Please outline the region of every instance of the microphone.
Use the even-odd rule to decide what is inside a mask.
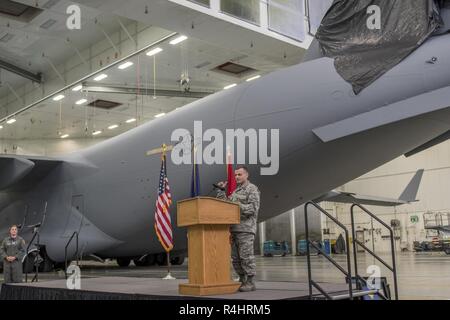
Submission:
[[[225,188],[223,187],[218,186],[220,185],[214,184],[213,183],[213,187],[216,189],[218,189],[222,191],[225,191]]]
[[[207,195],[207,196],[211,196],[217,189],[221,189],[220,188],[218,185],[214,184],[213,183],[213,188],[211,190]]]

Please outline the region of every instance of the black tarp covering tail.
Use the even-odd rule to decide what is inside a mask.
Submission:
[[[323,55],[334,59],[337,72],[353,86],[353,90],[357,94],[405,58],[421,45],[425,40],[435,32],[442,31],[444,24],[440,15],[440,9],[449,5],[450,1],[444,0],[354,0],[335,0],[325,16],[316,34]]]

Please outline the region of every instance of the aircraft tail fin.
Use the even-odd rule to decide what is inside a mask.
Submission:
[[[387,207],[396,206],[402,205],[417,201],[416,198],[418,191],[419,186],[421,182],[424,171],[423,169],[419,169],[415,174],[402,193],[398,199],[366,195],[362,195],[354,193],[338,191],[334,190],[329,192],[314,200],[315,202],[328,201],[342,203],[354,204],[355,203],[364,205],[383,206]]]
[[[416,198],[421,181],[423,176],[424,170],[425,169],[419,169],[415,174],[398,199],[407,202],[412,202],[417,201]]]

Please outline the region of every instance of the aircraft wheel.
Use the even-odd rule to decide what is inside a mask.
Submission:
[[[185,257],[183,256],[177,256],[179,257],[175,257],[171,259],[171,264],[174,265],[182,265],[184,263]]]
[[[134,259],[133,261],[136,266],[141,267],[146,266],[146,260],[144,259],[140,260],[138,259]]]
[[[146,260],[146,264],[147,266],[151,266],[155,265],[156,261],[156,255],[152,254],[148,254],[150,255],[147,255],[146,259],[144,260]]]
[[[54,270],[54,265],[53,261],[52,261],[47,257],[45,257],[43,262],[40,263],[39,268],[39,272],[50,272]]]
[[[161,253],[156,255],[156,262],[159,266],[163,266],[167,265],[167,257],[166,253]]]
[[[131,259],[125,258],[117,258],[116,260],[118,265],[121,267],[128,267],[130,265]]]
[[[26,257],[24,261],[23,262],[23,273],[32,273],[35,271],[35,267],[34,265],[37,253],[35,252],[30,252]]]
[[[58,263],[54,263],[54,270],[60,270],[64,271],[65,269],[65,262],[56,262]],[[70,265],[70,261],[68,261],[68,266]]]

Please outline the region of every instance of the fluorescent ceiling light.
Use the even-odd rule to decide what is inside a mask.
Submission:
[[[126,120],[126,123],[132,123],[136,121],[136,120],[137,119],[134,118]]]
[[[257,79],[261,77],[261,75],[257,75],[252,77],[247,79],[246,81],[249,82]]]
[[[126,62],[118,66],[118,68],[122,70],[127,68],[133,65],[133,62],[129,61],[127,62]]]
[[[108,77],[109,76],[105,74],[101,74],[94,78],[95,81],[100,81]]]
[[[230,84],[230,85],[224,87],[225,90],[232,88],[238,85],[235,83],[234,84]]]
[[[181,36],[180,36],[176,38],[169,42],[171,45],[175,45],[184,41],[189,37],[183,35]]]
[[[147,56],[153,56],[161,52],[162,50],[163,52],[163,49],[159,47],[156,48],[151,50],[146,53]]]
[[[16,122],[16,119],[12,118],[13,119],[9,119],[7,122],[7,124],[12,124]]]
[[[76,100],[75,104],[80,105],[85,103],[86,101],[87,103],[87,99],[81,99],[77,101]]]
[[[81,90],[83,86],[82,85],[79,85],[75,86],[73,89],[72,87],[72,91],[76,92]]]
[[[3,129],[3,126],[0,125],[0,130]]]
[[[67,134],[65,134],[60,136],[62,137],[60,138],[64,139],[69,137],[69,135]]]
[[[116,124],[112,125],[107,128],[110,130],[112,130],[118,127],[118,125]]]
[[[153,117],[158,118],[164,116],[166,113],[160,113],[156,115]]]
[[[96,131],[91,134],[95,136],[100,134],[103,132],[101,131]]]
[[[61,94],[56,96],[52,99],[55,101],[59,101],[65,98],[65,96]]]

